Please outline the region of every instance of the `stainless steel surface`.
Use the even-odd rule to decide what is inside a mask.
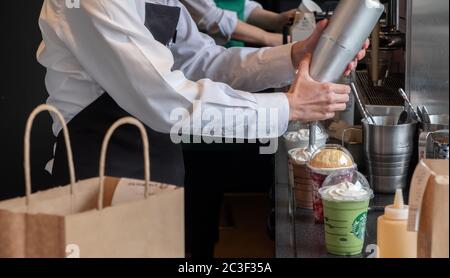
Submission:
[[[407,185],[409,180],[409,176],[408,175],[402,176],[383,176],[369,175],[369,182],[373,188],[375,192],[383,194],[393,194],[398,189],[405,189],[406,185]]]
[[[386,106],[380,105],[366,105],[367,110],[373,115],[378,116],[394,116],[398,117],[403,110],[404,109],[403,106],[392,106],[384,105]]]
[[[369,180],[375,192],[382,193],[394,193],[398,188],[406,189],[408,182],[411,161],[415,152],[415,141],[418,125],[416,121],[402,125],[397,125],[397,116],[379,116],[374,118],[376,124],[372,125],[363,119],[364,133],[364,151],[366,164],[369,174]]]
[[[311,122],[309,128],[309,143],[308,147],[306,151],[307,152],[311,155],[314,153],[317,148],[315,144],[316,144],[316,130],[318,127],[318,122]]]
[[[402,126],[396,125],[397,117],[393,116],[375,116],[374,119],[377,125],[371,125],[363,119],[365,152],[380,155],[401,155],[410,153],[414,147],[414,139],[416,136],[418,123],[415,121],[409,124],[401,125]]]
[[[422,126],[422,130],[431,132],[444,129],[449,129],[449,115],[447,114],[443,114],[439,115],[430,115],[430,119],[431,123],[423,123]]]
[[[406,110],[404,110],[401,114],[397,123],[397,125],[402,125],[408,123],[410,119],[410,113]]]
[[[396,115],[400,114],[404,104],[403,99],[400,95],[398,91],[399,88],[403,88],[404,84],[400,76],[392,75],[388,76],[383,87],[374,87],[370,85],[370,79],[367,72],[363,71],[357,71],[357,79],[360,90],[362,100],[366,105],[368,110],[370,111],[369,107],[374,106],[388,107],[399,106],[400,112]],[[382,115],[373,113],[375,115]]]
[[[405,166],[399,167],[393,167],[381,164],[380,165],[382,166],[376,166],[370,162],[368,162],[369,170],[370,175],[379,176],[399,176],[408,175],[410,166],[409,164]]]
[[[407,60],[406,90],[411,94],[411,100],[414,105],[426,105],[432,114],[449,114],[449,0],[412,0],[408,2]]]
[[[422,109],[422,116],[424,123],[429,124],[431,124],[431,118],[430,113],[427,107],[425,106],[423,106]]]
[[[400,30],[400,1],[398,0],[389,0],[388,2],[387,15],[387,25],[392,29],[390,30],[394,31]]]
[[[362,0],[358,1],[352,0],[341,0],[338,5],[332,17],[328,26],[321,37],[313,57],[311,68],[311,75],[315,80],[325,82],[337,82],[342,76],[347,66],[354,58],[372,31],[384,11],[384,6],[377,1],[373,0]]]
[[[417,114],[419,118],[421,123],[424,124],[422,111],[420,106],[417,106],[416,111]]]
[[[377,23],[374,28],[371,35],[371,51],[367,58],[372,63],[368,63],[368,69],[371,74],[368,75],[371,77],[372,85],[375,86],[381,86],[385,78],[389,74],[386,72],[383,76],[383,73],[380,73],[380,65],[382,64],[380,60],[380,25],[381,24]]]
[[[383,163],[388,164],[393,164],[393,166],[397,166],[400,164],[398,163],[404,164],[404,161],[407,161],[409,157],[410,159],[410,155],[409,153],[400,155],[378,155],[371,153],[370,154],[370,158],[376,161],[383,161]]]
[[[423,158],[428,157],[430,158],[434,156],[433,151],[433,144],[429,138],[432,133],[440,130],[449,130],[449,115],[444,114],[440,115],[430,115],[430,123],[421,123],[421,132],[419,138],[419,158]]]
[[[411,103],[410,100],[407,95],[405,91],[401,88],[399,90],[400,95],[401,95],[405,102],[408,106],[409,109],[411,113],[413,113],[417,121],[418,120],[420,122],[422,120],[420,116],[417,113],[415,109]]]

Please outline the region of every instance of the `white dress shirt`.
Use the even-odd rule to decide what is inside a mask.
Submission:
[[[180,0],[186,7],[200,30],[206,33],[215,39],[217,44],[224,45],[230,40],[232,35],[236,29],[238,21],[237,13],[232,11],[226,10],[219,8],[213,0]],[[244,19],[246,22],[251,13],[257,8],[263,8],[260,4],[254,1],[245,0]]]
[[[43,41],[38,51],[38,61],[47,68],[46,83],[49,95],[48,103],[58,108],[68,122],[106,91],[117,102],[119,106],[154,130],[169,134],[174,123],[170,119],[171,110],[183,108],[191,112],[194,101],[199,101],[203,108],[214,108],[224,113],[226,108],[237,107],[256,118],[262,117],[258,108],[273,108],[278,110],[277,127],[271,126],[268,137],[272,138],[280,136],[287,129],[289,114],[289,105],[285,93],[261,94],[248,93],[271,87],[279,88],[290,84],[296,74],[291,61],[291,45],[274,48],[255,49],[249,48],[238,48],[226,49],[216,45],[213,39],[199,32],[188,12],[177,0],[146,1],[142,0],[81,0],[81,8],[67,8],[64,0],[44,0],[39,22],[43,37]],[[167,47],[157,41],[145,25],[145,3],[152,3],[181,7],[181,15],[178,26],[176,43]],[[54,135],[58,134],[61,128],[58,122],[54,121]],[[251,123],[236,123],[252,129]]]

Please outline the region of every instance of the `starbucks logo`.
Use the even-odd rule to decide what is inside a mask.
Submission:
[[[363,240],[364,240],[365,234],[366,225],[367,219],[367,212],[363,212],[365,213],[360,214],[354,221],[352,225],[352,231],[351,233],[355,235],[358,239]]]

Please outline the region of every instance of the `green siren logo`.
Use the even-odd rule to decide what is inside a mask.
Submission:
[[[365,231],[367,218],[367,212],[363,212],[365,213],[360,214],[354,221],[352,225],[352,234],[354,234],[358,239],[363,240],[364,240],[365,235]]]

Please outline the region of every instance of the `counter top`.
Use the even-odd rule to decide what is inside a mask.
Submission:
[[[284,143],[280,140],[279,151],[276,156],[276,258],[337,258],[327,253],[325,243],[324,226],[320,224],[315,224],[314,217],[311,210],[295,209],[293,203],[293,198],[290,187],[288,184],[288,173],[287,160]],[[368,221],[366,231],[365,247],[362,254],[355,257],[364,258],[372,257],[375,251],[377,219],[383,212],[385,206],[393,202],[394,195],[377,195],[371,202],[368,215]]]

